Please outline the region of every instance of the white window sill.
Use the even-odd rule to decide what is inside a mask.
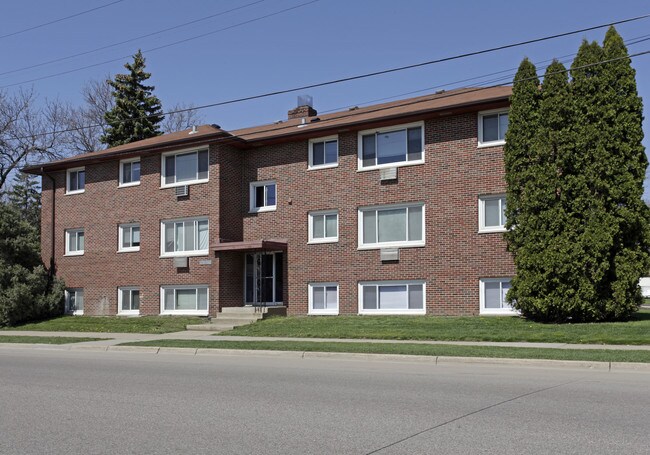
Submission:
[[[480,228],[478,232],[479,233],[501,233],[508,232],[506,231],[508,230],[503,227],[495,227],[493,228]]]
[[[340,311],[336,310],[309,310],[309,315],[338,315]]]
[[[411,248],[426,247],[425,242],[409,243],[401,243],[391,242],[393,243],[388,243],[365,245],[359,245],[357,250],[374,250],[388,248]]]
[[[505,144],[505,140],[499,140],[497,141],[483,142],[479,142],[477,146],[477,148],[484,148],[502,146]]]
[[[65,192],[65,195],[70,195],[81,194],[85,192],[85,189],[82,190],[68,191]]]
[[[126,310],[124,311],[120,311],[116,314],[119,316],[138,316],[140,315],[139,310]]]
[[[307,244],[321,244],[334,243],[338,243],[339,240],[337,236],[336,238],[317,239],[313,239],[308,241]]]
[[[123,184],[119,184],[118,187],[119,188],[125,188],[130,187],[139,186],[141,182],[139,181],[137,182],[127,183]]]
[[[164,310],[159,314],[164,315],[176,315],[197,316],[208,316],[208,310]]]
[[[66,252],[64,255],[64,257],[81,256],[85,255],[84,254],[84,251],[80,251],[82,252]]]
[[[308,166],[308,171],[315,170],[327,169],[331,168],[335,168],[339,166],[339,165],[338,161],[337,163],[333,163],[320,165],[314,166]]]
[[[179,182],[172,184],[161,184],[160,189],[174,188],[176,187],[183,186],[187,186],[196,184],[200,184],[209,182],[209,179],[202,179],[200,180],[195,180],[189,181]]]
[[[137,247],[133,248],[128,248],[117,250],[117,253],[127,253],[136,252],[140,251],[140,247]]]
[[[277,209],[277,205],[272,205],[274,206],[267,206],[255,208],[251,208],[248,213],[254,213],[269,212],[276,211]]]
[[[426,310],[424,309],[402,309],[380,310],[360,309],[358,314],[365,315],[422,315],[426,314]]]
[[[425,163],[424,159],[414,161],[409,161],[390,163],[363,167],[360,163],[357,172],[361,172],[381,169],[397,167],[404,167],[424,164]],[[422,153],[424,154],[424,150]]]
[[[187,252],[164,253],[163,253],[158,257],[162,258],[166,258],[185,257],[190,257],[209,256],[209,251],[189,251]]]

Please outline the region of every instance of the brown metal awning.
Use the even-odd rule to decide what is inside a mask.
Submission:
[[[255,240],[231,242],[220,242],[212,245],[212,249],[216,252],[231,251],[239,251],[243,252],[250,251],[287,251],[287,240],[277,239],[274,240]]]

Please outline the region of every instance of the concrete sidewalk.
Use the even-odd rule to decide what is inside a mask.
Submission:
[[[513,347],[531,348],[572,349],[631,350],[650,350],[650,345],[609,345],[587,344],[548,343],[526,342],[491,342],[467,341],[400,340],[366,339],[303,338],[285,337],[220,336],[214,336],[213,332],[186,331],[158,334],[83,332],[53,332],[31,331],[0,331],[0,336],[72,337],[106,338],[104,340],[76,343],[72,345],[77,346],[114,346],[122,343],[144,341],[151,341],[173,339],[204,341],[292,341],[370,343],[415,344],[444,345]]]

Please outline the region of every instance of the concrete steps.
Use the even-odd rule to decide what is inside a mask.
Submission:
[[[230,307],[222,308],[220,313],[207,324],[186,325],[186,330],[209,331],[223,331],[230,330],[235,327],[250,324],[270,316],[286,316],[286,307],[258,307],[247,306],[243,307]]]

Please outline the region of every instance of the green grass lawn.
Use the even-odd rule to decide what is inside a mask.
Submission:
[[[346,316],[274,317],[221,333],[220,335],[284,337],[376,339],[471,341],[486,341],[511,342],[515,341],[596,344],[650,344],[650,310],[641,310],[629,322],[574,324],[544,324],[531,322],[518,317],[446,317],[424,316]]]
[[[204,318],[175,316],[114,317],[62,316],[47,320],[4,329],[5,330],[54,331],[90,332],[138,333],[157,334],[184,331],[187,324],[200,324],[208,321]]]
[[[40,344],[52,344],[56,345],[61,344],[77,343],[91,341],[99,341],[104,339],[102,338],[69,337],[51,337],[29,336],[22,336],[4,335],[0,337],[0,343],[17,343]]]
[[[498,358],[541,359],[584,361],[627,362],[650,363],[650,351],[604,350],[591,350],[535,348],[516,348],[504,347],[437,345],[416,344],[328,342],[290,341],[224,341],[170,340],[159,340],[157,341],[122,343],[122,345],[168,347],[220,349],[272,350],[289,351],[332,352],[388,354]]]

